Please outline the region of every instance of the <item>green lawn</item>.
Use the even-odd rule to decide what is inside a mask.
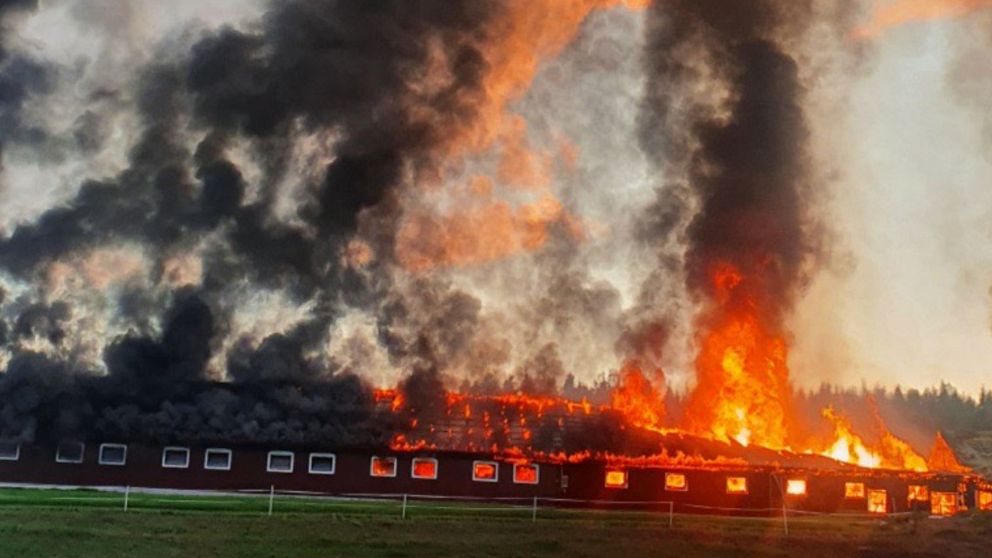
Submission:
[[[676,515],[673,529],[668,527],[667,513],[540,510],[538,522],[531,522],[530,510],[483,506],[420,505],[408,508],[409,518],[401,521],[398,503],[347,502],[279,497],[270,518],[267,498],[241,497],[132,494],[125,514],[122,495],[89,491],[8,490],[0,490],[0,556],[69,557],[73,558],[135,556],[146,558],[169,557],[481,557],[568,556],[572,557],[707,556],[801,556],[805,558],[848,556],[988,556],[992,550],[992,516],[975,514],[949,519],[904,518],[888,520],[837,518],[790,519],[790,537],[784,537],[781,520],[728,518]]]

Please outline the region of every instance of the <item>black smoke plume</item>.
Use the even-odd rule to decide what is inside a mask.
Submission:
[[[492,2],[319,0],[272,2],[256,26],[211,31],[186,47],[167,46],[135,76],[131,91],[93,91],[93,98],[134,95],[140,132],[128,155],[127,168],[115,176],[83,180],[77,195],[0,239],[0,270],[16,283],[42,285],[56,263],[73,262],[105,246],[138,245],[157,270],[145,285],[132,280],[113,301],[131,332],[107,341],[101,352],[105,374],[65,347],[66,324],[83,318],[88,311],[39,288],[12,303],[4,314],[16,312],[12,325],[0,318],[0,341],[12,355],[1,381],[0,436],[22,440],[88,437],[366,443],[381,442],[370,387],[322,353],[327,330],[347,307],[379,304],[390,290],[391,230],[398,218],[397,191],[406,179],[431,169],[452,125],[472,121],[486,64],[474,44],[499,4]],[[0,41],[0,147],[42,136],[19,116],[26,99],[49,91],[51,76],[45,67],[6,50]],[[299,325],[261,340],[229,339],[233,291],[280,291],[299,304],[312,302],[312,311]],[[333,157],[304,188],[306,199],[289,218],[276,218],[277,186],[285,177],[296,136],[333,129]],[[430,367],[459,341],[456,328],[428,321],[395,346],[397,361]],[[193,287],[167,283],[168,258],[202,247],[202,280]],[[341,253],[362,227],[370,230],[375,260],[362,270],[350,265]],[[430,70],[450,76],[447,87],[426,95],[417,88],[416,77]],[[231,153],[235,143],[248,151],[264,172],[250,179]],[[448,293],[451,312],[473,320],[471,297]],[[225,384],[217,384],[207,369],[221,347],[226,347]],[[36,8],[34,1],[2,2],[0,27],[6,34],[8,14]],[[100,129],[98,112],[79,114],[80,129]],[[402,317],[387,314],[380,335],[389,339]],[[194,150],[186,148],[189,133],[200,138]],[[446,67],[437,68],[439,48]],[[443,115],[443,123],[423,115]],[[37,348],[41,338],[51,350]]]

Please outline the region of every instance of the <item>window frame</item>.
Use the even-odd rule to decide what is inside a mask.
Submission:
[[[688,483],[688,477],[685,473],[673,472],[665,472],[664,483],[666,493],[667,492],[688,492],[689,488]],[[669,477],[682,477],[684,482],[682,488],[669,485]]]
[[[56,451],[56,455],[55,457],[56,463],[63,464],[82,464],[85,459],[85,449],[86,445],[85,442],[65,442],[58,444]],[[67,459],[61,455],[63,446],[68,444],[74,444],[79,446],[79,458],[75,460]]]
[[[958,495],[956,492],[940,491],[936,491],[930,490],[931,502],[930,514],[942,517],[948,517],[956,515],[960,510],[958,499]],[[945,497],[950,499],[951,502],[950,507],[950,513],[943,513],[943,501]],[[941,508],[934,510],[935,504],[939,504]]]
[[[414,457],[411,461],[411,465],[410,474],[412,479],[423,480],[437,480],[439,472],[439,463],[436,458],[422,457]],[[434,465],[433,476],[424,476],[416,474],[416,464],[419,462],[432,462]]]
[[[514,484],[529,485],[540,485],[540,465],[537,463],[513,463],[512,475]],[[533,481],[518,480],[517,473],[517,467],[532,467],[535,471],[535,477]]]
[[[474,460],[472,466],[472,478],[473,482],[499,483],[499,462],[488,460]],[[494,476],[491,478],[482,478],[477,476],[477,467],[480,465],[492,465],[494,469]]]
[[[179,469],[188,469],[191,462],[191,453],[190,448],[177,446],[168,446],[163,448],[162,455],[162,460],[161,464],[162,468]],[[183,452],[185,455],[185,465],[176,465],[167,463],[166,457],[169,451],[174,452]]]
[[[221,471],[230,471],[233,464],[233,453],[231,449],[225,448],[206,448],[204,452],[204,457],[203,466],[204,470]],[[225,467],[210,466],[209,459],[212,453],[219,453],[227,456],[227,463]]]
[[[266,470],[267,473],[287,474],[292,474],[295,470],[295,452],[284,450],[272,450],[267,453]],[[289,457],[289,470],[276,469],[272,468],[272,457],[286,457]]]
[[[930,494],[929,486],[925,484],[912,484],[907,486],[907,499],[910,504],[915,503],[928,503],[930,500],[929,494]],[[915,491],[917,494],[913,495]]]
[[[101,443],[98,449],[98,465],[103,466],[125,466],[127,462],[127,444],[111,443]],[[119,462],[112,462],[104,459],[104,449],[122,449],[122,460]]]
[[[314,452],[309,454],[308,459],[308,474],[317,475],[334,475],[336,471],[336,454],[332,453],[326,453]],[[330,459],[331,463],[330,471],[320,471],[314,470],[313,463],[315,458],[322,459]]]
[[[881,515],[889,513],[888,506],[889,508],[888,491],[885,489],[868,489],[866,496],[866,505],[869,513]],[[873,504],[876,503],[872,497],[879,494],[883,495],[883,503],[882,501],[883,510],[881,511],[875,510]]]
[[[607,469],[604,474],[604,488],[621,490],[629,488],[629,471],[625,469]],[[623,484],[609,484],[609,477],[611,473],[620,473],[623,477]]]
[[[844,488],[844,498],[847,500],[857,500],[866,499],[868,492],[864,482],[850,481],[845,481]],[[860,486],[860,495],[850,495],[851,490],[850,492],[849,488],[855,486]]]
[[[980,511],[992,511],[992,489],[987,490],[978,488],[976,496],[976,508]]]
[[[809,486],[808,479],[802,478],[793,478],[785,480],[785,492],[788,497],[800,498],[808,496]],[[801,492],[793,492],[791,489],[792,486],[801,486],[802,488]]]
[[[20,442],[15,444],[10,444],[14,446],[14,451],[13,456],[3,455],[5,454],[0,454],[0,461],[13,462],[19,461],[20,458],[21,446]]]
[[[369,473],[371,478],[395,478],[398,474],[398,459],[394,456],[382,456],[374,455],[370,457]],[[375,474],[375,469],[374,464],[378,460],[390,460],[393,462],[392,473],[387,475],[379,474]]]
[[[729,475],[725,479],[725,490],[727,495],[749,495],[749,481],[747,476]],[[732,490],[731,483],[732,485],[732,479],[737,480],[743,480],[743,490]]]

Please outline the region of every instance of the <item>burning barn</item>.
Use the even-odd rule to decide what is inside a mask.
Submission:
[[[486,397],[449,394],[445,411],[429,422],[418,421],[383,445],[363,446],[345,444],[241,443],[228,442],[155,444],[100,440],[66,441],[48,444],[0,443],[0,482],[13,485],[48,485],[101,487],[139,487],[180,490],[264,491],[271,487],[291,493],[373,497],[403,494],[466,499],[541,499],[544,505],[585,506],[617,506],[654,509],[670,504],[676,512],[774,516],[784,508],[794,512],[883,514],[916,511],[948,516],[967,509],[992,509],[992,485],[959,464],[942,441],[921,471],[869,468],[837,461],[831,457],[729,443],[676,432],[654,432],[633,426],[617,411],[558,399],[515,396]],[[397,392],[377,391],[377,407],[392,416],[400,412]]]
[[[844,61],[861,55],[845,29],[857,4],[782,0],[562,0],[262,1],[250,22],[169,30],[141,49],[142,33],[116,33],[120,21],[85,3],[33,26],[20,27],[42,4],[23,0],[0,3],[0,189],[4,206],[0,235],[0,483],[234,490],[278,489],[329,494],[420,494],[478,498],[537,497],[566,504],[673,502],[678,511],[765,514],[784,508],[813,512],[888,513],[919,509],[940,515],[992,506],[991,486],[962,465],[939,436],[929,460],[889,429],[876,405],[860,423],[829,403],[802,418],[790,370],[795,308],[832,250],[824,200],[843,163],[819,145],[834,135],[813,128],[824,97],[840,97],[817,72],[847,65],[813,56],[828,50]],[[105,28],[133,43],[107,43],[102,54],[50,61],[31,33],[62,17]],[[674,383],[686,396],[677,415],[665,404]],[[808,365],[807,378],[827,379],[818,361]],[[600,377],[602,398],[583,393]]]

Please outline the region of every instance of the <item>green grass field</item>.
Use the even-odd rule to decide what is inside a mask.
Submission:
[[[491,557],[560,556],[609,558],[614,557],[801,556],[805,558],[849,556],[988,556],[992,551],[992,515],[974,514],[939,520],[913,516],[895,519],[791,518],[789,536],[785,537],[781,520],[676,515],[673,528],[668,528],[668,513],[540,510],[537,523],[531,521],[530,509],[493,506],[418,503],[408,508],[408,519],[401,520],[399,503],[339,501],[277,497],[273,516],[268,516],[268,499],[243,496],[130,494],[128,512],[123,511],[123,494],[86,491],[0,489],[0,556],[70,557],[75,558],[131,556],[146,558],[169,557]]]

